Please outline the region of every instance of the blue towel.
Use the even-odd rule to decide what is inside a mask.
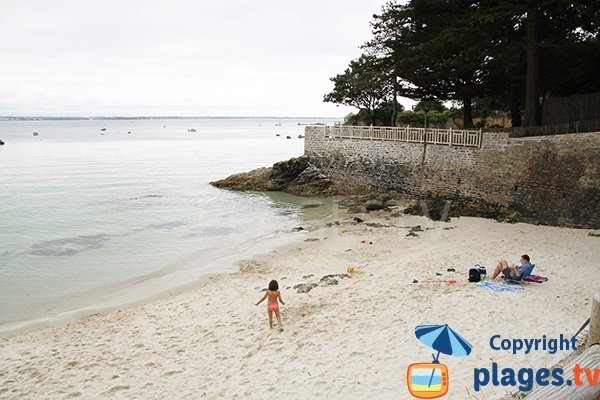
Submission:
[[[487,281],[483,281],[476,284],[480,287],[484,288],[498,292],[515,292],[523,289],[522,287],[516,286],[510,286],[502,284],[494,283]]]

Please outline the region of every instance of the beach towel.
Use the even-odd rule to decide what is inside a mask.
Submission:
[[[523,290],[523,288],[519,286],[511,286],[497,283],[493,283],[488,281],[482,281],[476,284],[479,285],[477,286],[497,292],[515,292],[521,290]]]
[[[537,275],[530,275],[526,277],[523,280],[530,282],[540,283],[547,282],[549,278]]]

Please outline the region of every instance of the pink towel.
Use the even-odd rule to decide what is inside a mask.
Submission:
[[[541,276],[537,275],[530,275],[526,277],[525,276],[524,280],[529,282],[542,283],[548,281],[548,278],[546,277]]]

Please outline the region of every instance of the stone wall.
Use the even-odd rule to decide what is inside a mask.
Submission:
[[[383,192],[391,190],[417,197],[438,197],[509,207],[518,211],[526,220],[553,225],[600,228],[600,132],[511,139],[507,133],[484,132],[481,148],[464,147],[361,139],[334,139],[326,137],[323,128],[311,125],[305,129],[305,154],[315,164],[330,174],[360,183],[373,185]]]

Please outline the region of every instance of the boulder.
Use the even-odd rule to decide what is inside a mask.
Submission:
[[[358,205],[356,199],[348,197],[349,198],[340,199],[342,200],[338,201],[338,205],[341,207],[350,207]]]
[[[237,190],[278,191],[283,191],[298,195],[308,196],[331,195],[336,194],[338,190],[334,186],[333,180],[321,170],[313,164],[309,163],[308,158],[302,156],[288,160],[276,163],[270,168],[265,167],[246,172],[235,174],[228,177],[211,183],[214,187]]]
[[[317,284],[315,283],[311,283],[305,284],[307,283],[302,283],[294,286],[293,287],[297,292],[298,293],[306,293],[310,292],[313,288],[317,286]]]
[[[500,222],[506,222],[513,223],[521,221],[521,214],[512,207],[496,204],[482,202],[478,200],[467,201],[462,199],[455,199],[449,200],[441,198],[429,198],[416,202],[415,204],[404,209],[404,214],[427,216],[430,220],[449,222],[451,217],[470,216],[484,218],[494,219]]]
[[[297,193],[305,195],[318,195],[327,192],[328,190],[334,184],[330,178],[314,165],[309,165],[291,181],[287,186],[287,190],[291,193]]]
[[[309,165],[308,161],[306,157],[299,157],[297,158],[293,158],[289,160],[275,163],[272,167],[268,176],[268,178],[280,184],[288,184],[299,176]]]
[[[449,221],[449,213],[446,212],[446,200],[431,199],[433,200],[425,200],[419,201],[415,204],[408,207],[404,210],[405,214],[416,215],[421,215],[425,216],[430,219],[436,221]],[[451,208],[453,205],[451,202]]]
[[[303,209],[307,209],[318,208],[323,206],[323,204],[311,203],[307,204],[304,204],[300,207]]]
[[[325,276],[320,280],[319,285],[324,286],[329,286],[338,285],[338,280],[330,276]]]
[[[277,190],[277,184],[269,180],[269,177],[271,172],[270,168],[263,167],[251,171],[235,174],[219,181],[211,182],[211,185],[220,188],[227,188],[235,190]]]
[[[384,202],[385,207],[395,207],[399,206],[399,202],[397,200],[393,199],[389,199]]]
[[[348,213],[351,214],[363,214],[368,212],[364,206],[354,206],[348,208]]]
[[[364,203],[364,207],[367,211],[371,211],[380,210],[385,208],[384,203],[380,200],[376,199],[372,199],[370,200],[369,200]]]

